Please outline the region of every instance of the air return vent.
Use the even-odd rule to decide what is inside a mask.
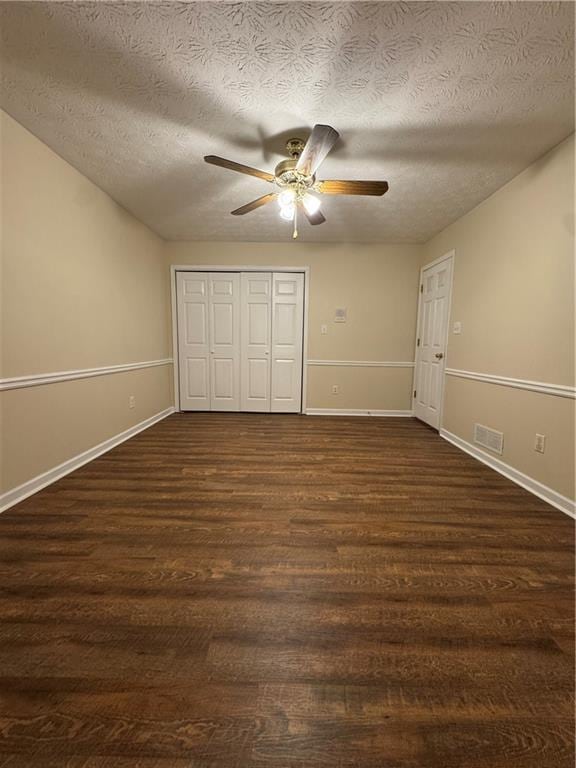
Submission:
[[[474,424],[474,442],[479,445],[484,447],[497,454],[502,454],[503,448],[503,433],[479,424]]]

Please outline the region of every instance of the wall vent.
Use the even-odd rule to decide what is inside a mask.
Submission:
[[[502,454],[503,450],[503,433],[479,424],[474,424],[474,436],[473,438],[475,443],[484,447],[495,453]]]

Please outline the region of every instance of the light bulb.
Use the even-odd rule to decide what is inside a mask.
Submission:
[[[312,215],[318,212],[320,205],[320,200],[314,196],[307,193],[303,198],[303,203],[304,207],[308,214]]]
[[[281,208],[280,213],[281,218],[288,221],[292,221],[294,217],[295,210],[295,206],[292,204],[286,205]]]
[[[292,206],[294,203],[296,194],[294,189],[284,189],[278,196],[278,202],[281,208]]]

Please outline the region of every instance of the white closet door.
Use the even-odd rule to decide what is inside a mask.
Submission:
[[[241,411],[268,412],[271,406],[270,394],[271,378],[271,330],[272,308],[272,273],[254,273],[241,274]]]
[[[304,275],[300,273],[273,273],[272,282],[273,290],[272,313],[272,363],[271,412],[301,412],[302,380],[303,318],[304,312]]]
[[[209,339],[209,277],[207,273],[177,272],[178,341],[179,363],[180,407],[183,410],[210,410]]]
[[[217,411],[238,411],[240,407],[240,273],[210,273],[209,278],[209,329],[210,351],[210,409]]]
[[[417,351],[415,384],[414,415],[438,430],[443,391],[445,359],[449,311],[452,259],[446,259],[423,271],[419,313],[420,325],[418,332],[419,344]]]

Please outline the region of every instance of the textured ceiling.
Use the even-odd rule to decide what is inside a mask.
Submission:
[[[343,137],[321,168],[320,178],[388,179],[391,189],[383,198],[323,197],[326,225],[301,228],[302,240],[423,242],[467,211],[573,131],[574,6],[572,2],[452,2],[215,3],[2,2],[0,8],[2,35],[2,105],[11,115],[167,240],[289,240],[291,226],[279,218],[275,203],[242,217],[230,217],[229,211],[269,191],[267,183],[204,164],[201,156],[213,153],[270,171],[281,158],[286,138],[294,134],[304,136],[316,121],[334,125]]]

